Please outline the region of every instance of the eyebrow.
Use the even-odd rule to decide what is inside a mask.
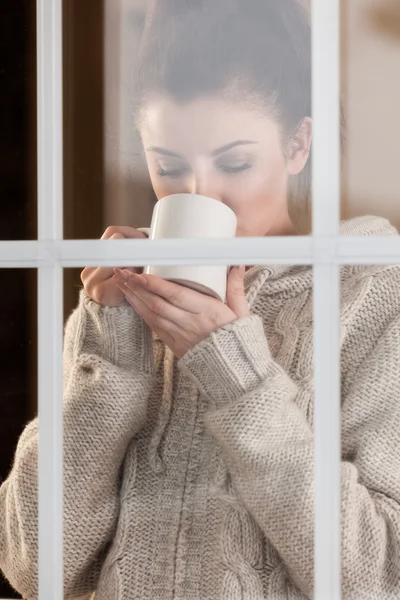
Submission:
[[[217,156],[235,147],[242,145],[247,145],[259,143],[258,142],[250,140],[238,140],[220,147],[216,149],[211,153],[213,157]],[[155,146],[151,146],[147,148],[147,151],[152,152],[163,155],[177,158],[182,159],[183,157],[177,153],[167,149]]]
[[[254,144],[258,143],[256,141],[248,140],[238,140],[225,145],[220,147],[213,151],[212,154],[213,157],[217,156],[235,147],[242,145],[247,145]]]
[[[163,155],[178,158],[183,158],[182,156],[177,153],[174,152],[160,147],[155,146],[151,146],[147,148],[147,151],[152,152]]]

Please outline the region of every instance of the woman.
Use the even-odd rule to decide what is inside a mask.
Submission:
[[[83,269],[80,302],[66,325],[64,353],[64,583],[65,599],[95,593],[96,600],[197,599],[262,600],[313,598],[314,497],[312,268],[295,266],[263,266],[229,272],[227,304],[154,277],[141,275],[133,269]],[[310,89],[310,32],[307,18],[295,0],[234,0],[215,3],[162,0],[150,7],[140,58],[138,124],[153,187],[158,198],[174,192],[193,192],[213,197],[230,206],[238,216],[238,236],[291,235],[310,232],[310,152],[312,132]],[[400,598],[400,270],[398,266],[347,266],[342,268],[341,325],[342,458],[341,467],[342,596],[344,600]],[[0,566],[13,586],[27,598],[37,598],[37,422],[28,424],[19,441],[13,469],[1,488]],[[385,218],[361,217],[341,224],[342,235],[398,235]],[[107,228],[103,238],[136,237],[144,235],[128,226]]]

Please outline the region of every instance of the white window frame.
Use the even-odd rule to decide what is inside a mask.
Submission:
[[[109,242],[98,240],[62,240],[62,19],[61,0],[37,0],[38,128],[38,241],[0,241],[0,268],[38,268],[38,381],[40,434],[39,447],[39,600],[63,600],[63,551],[62,547],[63,495],[62,347],[63,335],[63,268],[105,265],[136,266],[150,263],[160,265],[199,264],[308,264],[314,267],[314,307],[315,473],[316,477],[315,534],[315,600],[340,600],[340,419],[339,272],[341,264],[395,264],[400,262],[400,239],[396,237],[343,237],[339,235],[340,178],[339,41],[339,0],[314,0],[312,5],[313,41],[313,80],[313,236],[294,237],[238,238],[231,240],[159,240],[128,240]]]

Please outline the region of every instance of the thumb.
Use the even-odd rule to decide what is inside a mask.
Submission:
[[[228,274],[227,287],[227,305],[239,318],[244,317],[249,315],[248,303],[245,296],[244,287],[245,266],[240,266],[238,267],[233,267]]]

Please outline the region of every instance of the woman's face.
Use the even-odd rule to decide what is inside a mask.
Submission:
[[[283,150],[278,126],[271,118],[260,116],[257,112],[223,100],[201,99],[182,104],[168,98],[160,98],[148,104],[142,116],[140,131],[153,188],[158,199],[171,194],[184,192],[209,196],[229,206],[236,214],[238,223],[237,236],[293,235],[295,231],[289,219],[287,207],[287,195],[288,175],[301,171],[307,159],[311,137],[311,122],[307,128],[306,135],[293,141],[292,157],[288,159]],[[307,143],[308,150],[303,152]]]

